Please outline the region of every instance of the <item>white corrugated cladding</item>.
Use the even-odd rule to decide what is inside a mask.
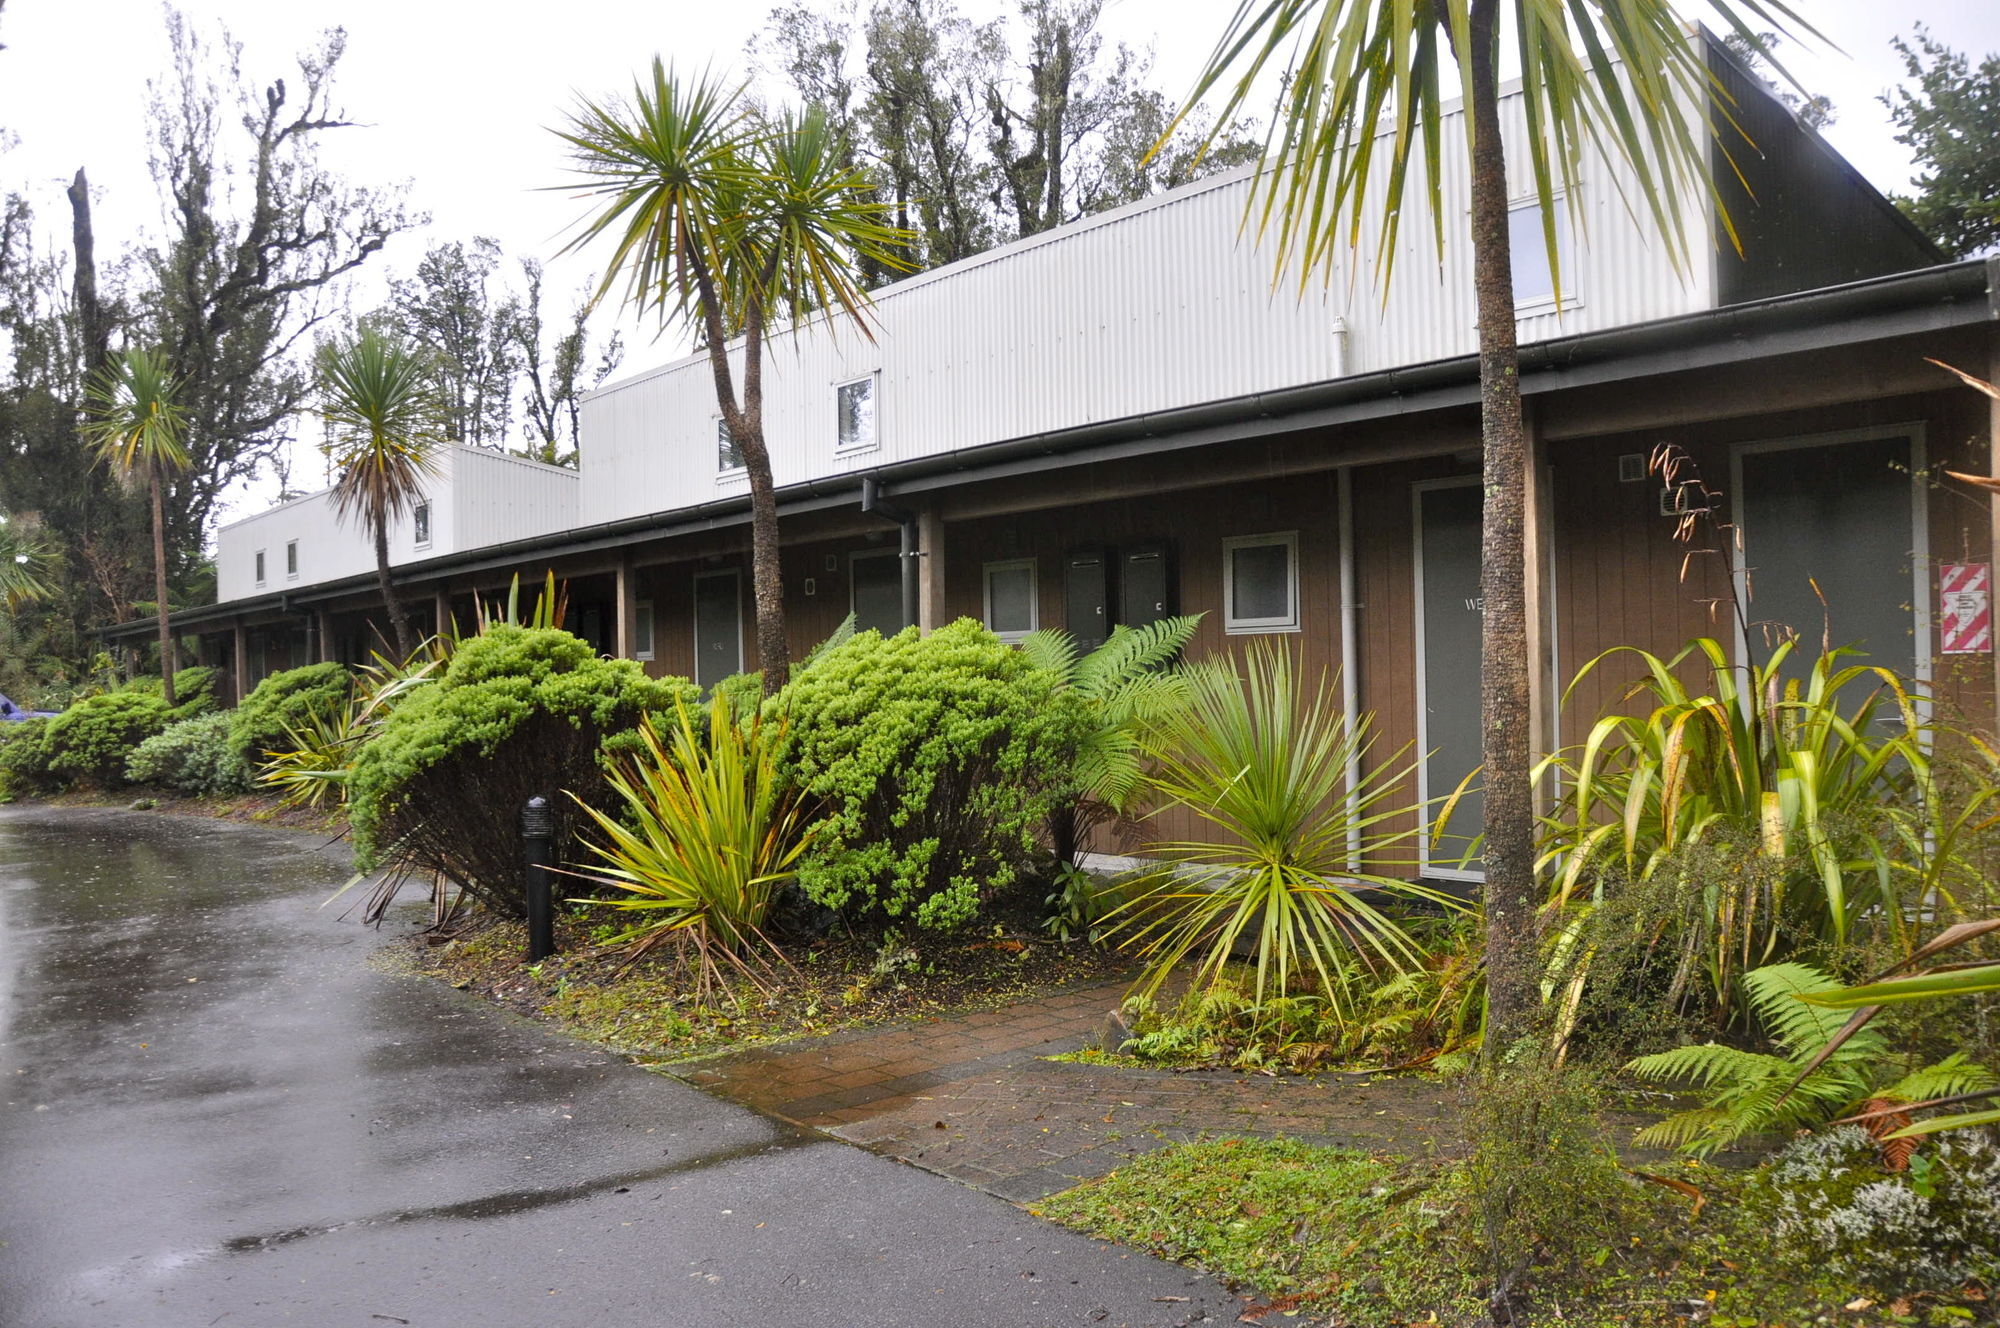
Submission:
[[[1427,208],[1411,207],[1387,291],[1371,279],[1374,237],[1366,234],[1356,273],[1277,284],[1273,249],[1244,229],[1248,171],[1197,184],[901,282],[876,294],[876,340],[823,324],[774,340],[767,353],[764,414],[776,481],[783,485],[1012,438],[1470,353],[1476,348],[1464,138],[1455,115],[1443,128],[1446,246],[1441,269]],[[714,381],[705,358],[691,357],[598,391],[583,404],[581,518],[584,525],[692,505],[744,489],[742,479],[716,474]],[[1633,218],[1624,200],[1639,197],[1630,175],[1592,158],[1581,169],[1582,227],[1568,245],[1563,311],[1528,306],[1519,324],[1523,342],[1665,317],[1713,305],[1708,223],[1699,192],[1687,202],[1688,280],[1681,280],[1650,217]],[[836,385],[866,374],[878,374],[878,447],[845,455],[836,447]],[[1526,130],[1516,97],[1505,114],[1510,161],[1525,162]]]
[[[391,525],[389,547],[391,565],[404,565],[454,552],[574,527],[577,520],[577,472],[477,448],[452,446],[438,449],[436,471],[425,487],[431,510],[431,540],[419,547],[410,515]],[[374,571],[373,541],[358,521],[337,521],[326,490],[224,526],[217,531],[217,600],[223,602],[323,583]],[[294,577],[286,574],[286,545],[294,540],[299,546],[299,573]],[[265,576],[261,584],[255,578],[255,554],[265,552]]]
[[[578,472],[484,449],[458,449],[449,505],[453,510],[450,549],[472,549],[574,527],[578,518]]]

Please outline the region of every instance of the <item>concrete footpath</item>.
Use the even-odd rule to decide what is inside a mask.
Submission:
[[[705,1325],[1034,1328],[1038,1325],[1166,1325],[1235,1320],[1243,1301],[1187,1270],[1057,1229],[990,1195],[723,1100],[490,1010],[433,983],[377,971],[366,955],[387,939],[317,907],[345,877],[344,856],[301,834],[156,814],[24,806],[0,813],[0,1328],[260,1328],[281,1324],[363,1328],[607,1328]]]

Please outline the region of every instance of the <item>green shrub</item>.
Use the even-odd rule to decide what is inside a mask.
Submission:
[[[273,750],[285,749],[289,728],[303,726],[316,717],[324,719],[338,713],[353,693],[353,678],[343,665],[328,662],[270,674],[242,700],[233,713],[229,740],[240,757],[253,769],[259,767]]]
[[[49,754],[45,736],[49,720],[42,718],[0,723],[0,800],[50,791],[57,784],[48,767]]]
[[[176,703],[171,713],[171,722],[194,718],[220,708],[220,700],[215,691],[220,678],[219,672],[210,666],[194,665],[177,669],[174,676]],[[125,693],[140,694],[164,698],[164,684],[159,674],[136,675],[116,690]]]
[[[565,791],[589,805],[604,806],[611,795],[599,767],[604,750],[637,746],[636,727],[642,715],[672,713],[677,702],[693,702],[697,689],[685,680],[650,680],[635,661],[600,659],[588,643],[562,630],[497,624],[459,645],[439,679],[410,691],[383,719],[376,733],[361,747],[348,782],[357,863],[365,870],[384,865],[440,874],[490,906],[515,916],[523,912],[519,810],[533,795],[549,798],[557,821],[558,857],[564,857],[581,812]]]
[[[768,705],[788,723],[783,761],[796,783],[825,808],[826,819],[799,871],[800,885],[815,902],[934,928],[948,928],[973,918],[982,899],[1012,884],[1035,850],[1034,833],[1068,784],[1081,729],[1078,706],[1048,675],[974,621],[962,620],[922,637],[912,628],[886,640],[871,630],[825,652]]]
[[[130,782],[161,785],[194,797],[228,797],[250,790],[250,770],[230,741],[231,715],[220,711],[178,721],[137,745],[126,762],[126,777]]]
[[[599,904],[626,912],[632,921],[610,943],[630,945],[634,957],[662,944],[678,943],[697,968],[698,994],[707,994],[725,965],[757,982],[772,968],[764,927],[777,893],[791,880],[808,833],[796,793],[785,786],[777,770],[772,732],[759,723],[734,724],[726,699],[716,696],[705,724],[684,705],[664,740],[649,718],[641,722],[639,750],[618,761],[608,780],[618,808],[615,815],[584,805],[598,832],[588,847],[596,861],[580,875],[622,893]]]
[[[141,690],[109,693],[87,698],[49,720],[42,735],[48,774],[62,783],[85,783],[108,788],[124,783],[127,759],[142,741],[160,732],[170,721],[172,712],[160,697]]]

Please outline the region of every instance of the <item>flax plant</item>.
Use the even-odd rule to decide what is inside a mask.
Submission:
[[[633,960],[662,945],[679,945],[694,962],[698,993],[711,993],[727,968],[761,988],[783,959],[762,928],[779,891],[791,880],[810,835],[803,806],[777,772],[775,734],[756,720],[745,726],[733,722],[726,700],[712,700],[705,727],[684,703],[677,706],[676,724],[664,739],[650,717],[641,722],[639,751],[621,761],[608,775],[616,810],[608,813],[577,799],[596,826],[599,836],[585,842],[595,866],[572,874],[623,893],[620,897],[571,901],[612,908],[634,918],[610,943],[627,946]]]
[[[1312,692],[1300,687],[1288,652],[1261,642],[1249,649],[1242,673],[1223,660],[1202,661],[1185,669],[1186,701],[1148,730],[1142,745],[1153,766],[1145,781],[1163,804],[1182,807],[1216,833],[1212,839],[1151,843],[1144,852],[1165,864],[1146,892],[1121,908],[1112,921],[1122,943],[1146,961],[1134,994],[1150,999],[1177,965],[1192,957],[1196,988],[1213,988],[1226,981],[1232,959],[1246,945],[1253,954],[1252,1000],[1259,1004],[1306,986],[1344,1012],[1353,988],[1348,971],[1355,965],[1384,978],[1420,964],[1423,951],[1406,930],[1369,898],[1370,894],[1458,908],[1456,900],[1431,888],[1369,869],[1409,864],[1418,810],[1403,799],[1412,768],[1406,749],[1344,788],[1346,771],[1357,768],[1374,743],[1369,716],[1351,723],[1322,687]]]
[[[1586,664],[1571,687],[1615,659],[1631,657],[1644,666],[1644,679],[1632,689],[1650,702],[1645,714],[1602,717],[1578,749],[1546,760],[1568,791],[1545,821],[1538,867],[1551,875],[1550,913],[1573,914],[1601,901],[1609,880],[1668,881],[1699,896],[1683,934],[1661,939],[1681,948],[1670,998],[1679,1001],[1701,973],[1719,1012],[1731,1009],[1742,974],[1809,948],[1847,944],[1864,918],[1903,945],[1907,902],[1927,895],[1939,872],[1939,857],[1968,827],[1934,820],[1938,804],[1919,701],[1890,669],[1848,662],[1849,650],[1824,652],[1802,679],[1784,676],[1797,644],[1783,641],[1762,665],[1735,665],[1721,642],[1701,637],[1668,660],[1633,647],[1616,647]],[[1687,852],[1704,844],[1738,855],[1737,871],[1689,871]],[[1705,686],[1689,686],[1681,674],[1689,663],[1703,668]]]

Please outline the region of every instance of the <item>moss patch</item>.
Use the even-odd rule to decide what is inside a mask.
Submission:
[[[1393,1159],[1288,1141],[1225,1140],[1172,1147],[1141,1157],[1118,1172],[1047,1199],[1034,1211],[1069,1226],[1188,1263],[1273,1298],[1275,1309],[1329,1315],[1340,1325],[1490,1324],[1479,1227],[1463,1163]],[[1814,1193],[1774,1179],[1773,1167],[1744,1172],[1684,1163],[1654,1169],[1660,1181],[1630,1175],[1622,1205],[1622,1232],[1569,1269],[1536,1267],[1523,1291],[1530,1322],[1593,1325],[1927,1324],[1990,1323],[1996,1319],[1990,1280],[1971,1279],[1955,1287],[1920,1290],[1875,1282],[1837,1250],[1815,1246],[1786,1215],[1811,1208]],[[1831,1182],[1853,1188],[1851,1169]]]

